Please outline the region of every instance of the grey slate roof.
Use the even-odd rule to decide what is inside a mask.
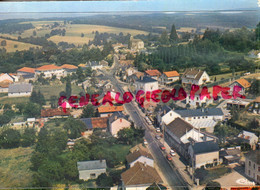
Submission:
[[[193,126],[187,122],[180,118],[176,118],[176,119],[167,125],[166,128],[168,128],[176,137],[180,138],[188,132],[193,129]]]
[[[147,83],[155,82],[158,81],[150,77],[146,76],[144,76],[144,77],[136,81],[136,82]]]
[[[17,84],[13,83],[15,84],[10,84],[8,89],[8,93],[20,93],[31,92],[32,90],[32,85],[29,83],[15,83]]]
[[[194,154],[199,154],[211,152],[219,151],[219,147],[217,142],[213,141],[207,141],[203,142],[195,142],[194,145],[191,145],[194,151]]]
[[[245,157],[249,160],[254,162],[259,165],[260,165],[260,150],[254,150],[256,151],[252,151],[247,154],[245,154]]]
[[[91,118],[81,118],[83,119],[79,119],[84,122],[88,130],[89,129],[93,129]]]
[[[115,121],[115,120],[119,118],[123,118],[127,120],[126,116],[121,112],[114,112],[109,119],[109,124],[110,124]]]
[[[92,160],[90,161],[85,161],[77,162],[78,169],[79,171],[86,170],[104,169],[108,168],[107,167],[106,162],[106,160]]]
[[[224,114],[221,109],[222,108],[206,108],[205,110],[204,108],[204,112],[202,109],[193,109],[179,110],[175,110],[173,111],[177,113],[182,116],[180,117],[185,117],[202,116],[219,116],[224,115]]]

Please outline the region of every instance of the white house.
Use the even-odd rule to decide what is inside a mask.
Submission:
[[[37,77],[43,73],[43,77],[46,78],[50,78],[54,75],[59,79],[64,76],[64,69],[58,66],[52,64],[48,65],[44,65],[35,69],[35,73]]]
[[[258,140],[258,138],[254,133],[247,131],[243,130],[238,136],[239,139],[251,145],[252,149],[253,147],[253,146],[257,144]]]
[[[13,82],[18,82],[19,79],[18,76],[14,75],[16,74],[5,73],[1,73],[0,76],[0,83],[7,80]]]
[[[215,131],[214,130],[215,125],[220,121],[224,120],[224,114],[221,108],[203,108],[201,109],[194,109],[178,110],[174,110],[173,112],[181,116],[181,118],[188,122],[189,123],[193,126],[198,129],[206,129],[206,131],[211,132]]]
[[[201,90],[197,91],[194,95],[194,99],[192,101],[190,94],[188,93],[186,97],[186,104],[189,104],[191,108],[196,108],[197,106],[208,105],[213,103],[213,99],[212,96],[209,100],[205,95],[202,100],[201,98],[200,100],[200,96]]]
[[[106,160],[93,160],[89,161],[85,161],[77,162],[77,165],[79,173],[79,179],[86,180],[92,179],[96,179],[99,175],[106,172],[107,165],[106,164]]]
[[[22,77],[24,80],[28,82],[30,80],[35,80],[35,68],[25,67],[22,68],[18,70],[17,71],[17,75],[18,77]]]
[[[134,50],[139,50],[144,48],[144,42],[143,41],[139,39],[134,39],[131,35],[130,40],[130,44],[131,44],[130,48]]]
[[[183,74],[181,78],[182,82],[182,83],[183,86],[187,85],[191,85],[193,84],[198,85],[202,85],[210,81],[209,75],[204,71],[196,69],[186,69],[186,70]]]
[[[135,86],[136,84],[136,92],[140,91],[138,90],[143,90],[144,92],[158,90],[158,81],[150,77],[146,76],[144,76],[137,80],[136,81]]]
[[[115,112],[109,119],[109,131],[112,135],[116,137],[118,132],[123,129],[128,128],[132,127],[131,126],[131,124],[122,113],[123,112]]]
[[[193,165],[195,168],[199,168],[202,166],[206,166],[207,164],[211,164],[214,166],[219,164],[219,147],[217,142],[213,140],[213,141],[194,142],[191,143],[188,149],[189,155],[190,153],[190,158],[193,158],[191,159],[190,160],[192,166],[192,162],[193,160]]]
[[[99,61],[89,61],[88,63],[87,61],[87,65],[89,68],[90,66],[92,70],[102,69],[104,66],[102,64],[101,65]]]
[[[260,154],[260,150],[255,150],[257,151],[252,151],[247,154],[245,154],[245,174],[251,179],[255,182],[259,184],[260,184]]]
[[[10,84],[8,90],[8,96],[11,97],[16,97],[31,96],[32,90],[33,90],[33,86],[29,83],[13,83],[15,84]]]
[[[173,83],[174,82],[179,80],[179,76],[180,76],[178,72],[176,71],[170,71],[166,72],[162,72],[164,73],[160,76],[160,83],[163,85],[169,85]]]
[[[138,149],[128,154],[126,157],[127,162],[130,167],[132,167],[136,164],[134,163],[140,162],[144,164],[146,164],[152,167],[154,167],[154,161],[152,155],[146,151],[142,149]]]

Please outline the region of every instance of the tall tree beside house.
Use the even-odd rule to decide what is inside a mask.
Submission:
[[[71,95],[72,91],[71,85],[71,81],[70,77],[67,77],[66,85],[65,94],[66,92],[66,96],[68,99]]]
[[[250,94],[252,94],[256,96],[258,96],[260,93],[260,86],[259,88],[260,84],[260,80],[254,80],[254,81],[251,85],[249,89]]]
[[[29,128],[27,127],[24,131],[24,132],[21,137],[21,146],[23,147],[27,147],[31,146],[35,143],[36,139],[36,132],[34,128]]]
[[[85,78],[84,73],[81,67],[79,67],[76,72],[76,75],[79,83],[82,83],[83,82]]]
[[[86,127],[85,127],[84,123],[79,120],[73,119],[75,118],[69,117],[71,118],[68,118],[64,124],[64,129],[68,130],[67,131],[68,137],[72,139],[75,139],[81,136],[81,133],[84,132]]]
[[[176,29],[174,24],[173,23],[171,30],[170,36],[170,40],[174,42],[178,40],[178,37]]]
[[[58,106],[58,97],[56,96],[51,96],[50,99],[51,108],[57,108]]]
[[[84,107],[82,113],[80,117],[83,118],[88,118],[95,117],[96,113],[95,112],[94,106],[90,104],[89,104],[85,106]]]

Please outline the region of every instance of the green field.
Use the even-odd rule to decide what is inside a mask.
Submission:
[[[31,154],[33,150],[32,148],[23,148],[19,147],[21,148],[7,149],[0,149],[0,188],[22,187],[27,187],[31,185],[32,173],[29,168],[30,166],[30,160]]]
[[[29,101],[29,97],[8,97],[4,96],[6,97],[0,97],[0,103],[3,104],[12,104],[25,103]]]
[[[6,41],[6,46],[0,46],[0,48],[4,48],[8,51],[6,52],[12,52],[25,50],[29,50],[29,48],[34,48],[38,47],[40,48],[41,46],[34,45],[29,43],[25,43],[12,40],[8,40],[1,38],[0,37],[0,42],[4,40]],[[18,47],[15,47],[16,46]]]
[[[55,96],[59,97],[60,93],[60,92],[65,91],[66,85],[64,84],[61,84],[57,85],[36,85],[34,86],[34,90],[38,91],[39,89],[44,96],[46,101],[47,100],[48,101],[49,100],[51,96]],[[80,87],[76,85],[71,84],[73,85],[71,85],[72,89],[72,94],[79,95],[80,92],[84,92],[84,90]]]

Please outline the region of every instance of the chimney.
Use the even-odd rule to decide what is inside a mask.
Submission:
[[[164,110],[164,114],[166,114],[166,110]]]
[[[115,121],[117,118],[117,114],[115,117]]]
[[[144,167],[146,167],[146,162],[144,162]]]

